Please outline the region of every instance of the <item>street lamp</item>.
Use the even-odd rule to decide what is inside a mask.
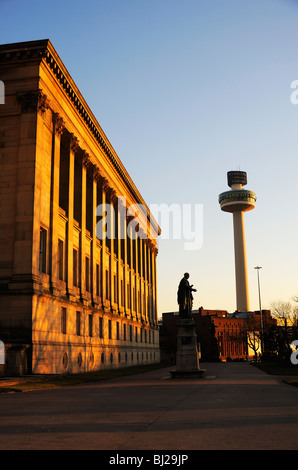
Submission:
[[[263,268],[261,266],[257,266],[253,268],[257,270],[258,285],[259,303],[260,314],[261,330],[261,353],[263,353],[263,337],[264,339],[263,330],[263,321],[262,314],[261,301],[260,288],[259,271],[259,270]]]

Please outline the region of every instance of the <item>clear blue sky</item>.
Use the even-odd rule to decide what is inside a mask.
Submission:
[[[198,289],[193,308],[225,309],[232,312],[236,309],[235,292],[232,215],[220,212],[217,194],[228,189],[226,171],[240,169],[248,173],[248,188],[257,193],[256,210],[245,214],[245,222],[251,309],[258,309],[257,274],[253,267],[260,264],[262,307],[267,309],[274,300],[290,300],[298,291],[298,106],[291,103],[291,82],[298,79],[298,0],[105,0],[87,1],[0,0],[1,27],[0,42],[5,43],[49,38],[60,56],[144,198],[148,204],[203,204],[203,245],[199,251],[184,251],[184,240],[161,240],[159,244],[158,269],[159,314],[177,309],[176,297],[177,285],[185,270],[191,274],[190,279]]]

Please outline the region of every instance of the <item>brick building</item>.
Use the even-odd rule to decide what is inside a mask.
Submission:
[[[196,325],[197,342],[198,342],[201,360],[208,361],[245,360],[253,357],[254,353],[249,344],[247,337],[251,332],[260,330],[260,312],[251,312],[247,315],[238,313],[230,314],[226,311],[220,310],[205,310],[202,306],[197,310],[192,310],[192,316]],[[167,362],[174,362],[176,355],[176,346],[177,324],[179,317],[178,312],[163,313],[160,325],[160,343],[161,359]],[[271,316],[269,311],[263,309],[262,314],[264,324],[268,325],[274,321]]]
[[[0,340],[5,343],[5,364],[1,374],[44,373],[69,373],[138,364],[159,362],[159,337],[156,301],[156,240],[160,230],[139,192],[57,53],[49,40],[0,45],[0,78],[5,87],[5,103],[0,105],[0,218],[1,230],[0,275]],[[133,216],[127,210],[135,204],[141,205],[144,210],[138,216],[138,236],[133,238],[131,223]],[[104,230],[109,227],[108,238]]]

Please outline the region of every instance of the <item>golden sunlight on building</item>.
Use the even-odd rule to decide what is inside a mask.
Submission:
[[[1,282],[0,338],[5,344],[5,365],[2,372],[7,374],[40,373],[74,373],[107,368],[160,362],[157,313],[156,274],[156,240],[160,230],[140,194],[49,40],[0,45],[0,77],[5,85],[5,104],[0,105],[1,206],[0,210],[1,232],[0,278]],[[126,210],[133,204],[140,204],[147,209],[138,216],[140,238],[129,238],[127,228],[132,220]],[[108,218],[111,237],[105,239],[101,223],[111,210],[116,216]]]

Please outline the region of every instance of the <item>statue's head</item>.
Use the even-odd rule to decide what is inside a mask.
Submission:
[[[189,277],[189,273],[185,273],[184,276],[187,280]]]

